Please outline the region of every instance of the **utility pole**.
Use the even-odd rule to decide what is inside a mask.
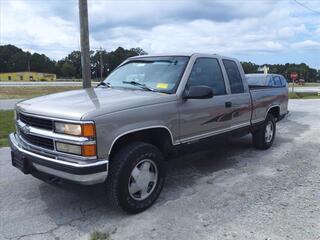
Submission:
[[[100,58],[100,76],[102,82],[103,79],[103,62],[102,53],[102,49],[100,46],[100,52],[99,50]]]
[[[81,60],[82,70],[83,88],[90,88],[91,86],[91,80],[90,59],[90,55],[89,50],[90,52],[89,41],[88,18],[88,13],[87,0],[79,0],[79,8],[80,28],[80,32],[81,52]]]
[[[30,74],[30,57],[28,57],[28,71]]]
[[[27,66],[28,70],[28,80],[31,80],[30,66],[30,61],[31,57],[32,56],[28,55],[27,65],[29,66]]]

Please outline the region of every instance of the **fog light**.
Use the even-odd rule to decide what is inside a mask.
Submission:
[[[96,146],[95,144],[87,145],[78,145],[66,143],[58,142],[56,142],[56,150],[60,152],[68,153],[73,154],[80,155],[88,157],[96,156],[97,152],[96,151]]]
[[[81,155],[82,151],[81,146],[79,145],[70,144],[66,143],[56,142],[56,150],[60,152],[70,153],[72,154]]]

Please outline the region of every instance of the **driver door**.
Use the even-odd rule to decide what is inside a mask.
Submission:
[[[231,126],[232,120],[232,112],[230,102],[230,95],[227,94],[226,85],[219,61],[215,58],[203,57],[199,57],[194,64],[187,83],[186,88],[193,86],[207,86],[212,88],[214,96],[208,99],[188,99],[184,100],[179,104],[180,124],[180,140],[182,143],[191,141],[218,134],[228,130]]]

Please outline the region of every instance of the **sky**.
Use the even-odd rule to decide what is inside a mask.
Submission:
[[[242,61],[250,61],[261,65],[265,63],[305,63],[320,70],[320,1],[314,0],[220,0],[148,0],[141,1],[127,0],[88,0],[90,43],[90,47],[94,50],[101,48],[111,51],[120,46],[127,48],[140,47],[150,54],[191,52],[212,53],[235,57]],[[58,60],[64,57],[73,50],[80,50],[78,0],[0,0],[0,44],[12,44],[29,51],[43,53],[53,59]]]

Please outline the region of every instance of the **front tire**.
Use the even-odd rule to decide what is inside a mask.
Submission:
[[[274,141],[276,133],[276,122],[274,117],[272,114],[268,114],[264,122],[257,131],[252,133],[252,139],[254,147],[258,149],[264,150],[269,149],[272,145]]]
[[[107,189],[111,203],[115,206],[120,208],[129,213],[139,213],[150,207],[158,197],[163,187],[165,179],[165,163],[162,154],[158,148],[150,144],[142,142],[134,142],[125,146],[118,151],[111,160],[108,178],[107,181]]]

